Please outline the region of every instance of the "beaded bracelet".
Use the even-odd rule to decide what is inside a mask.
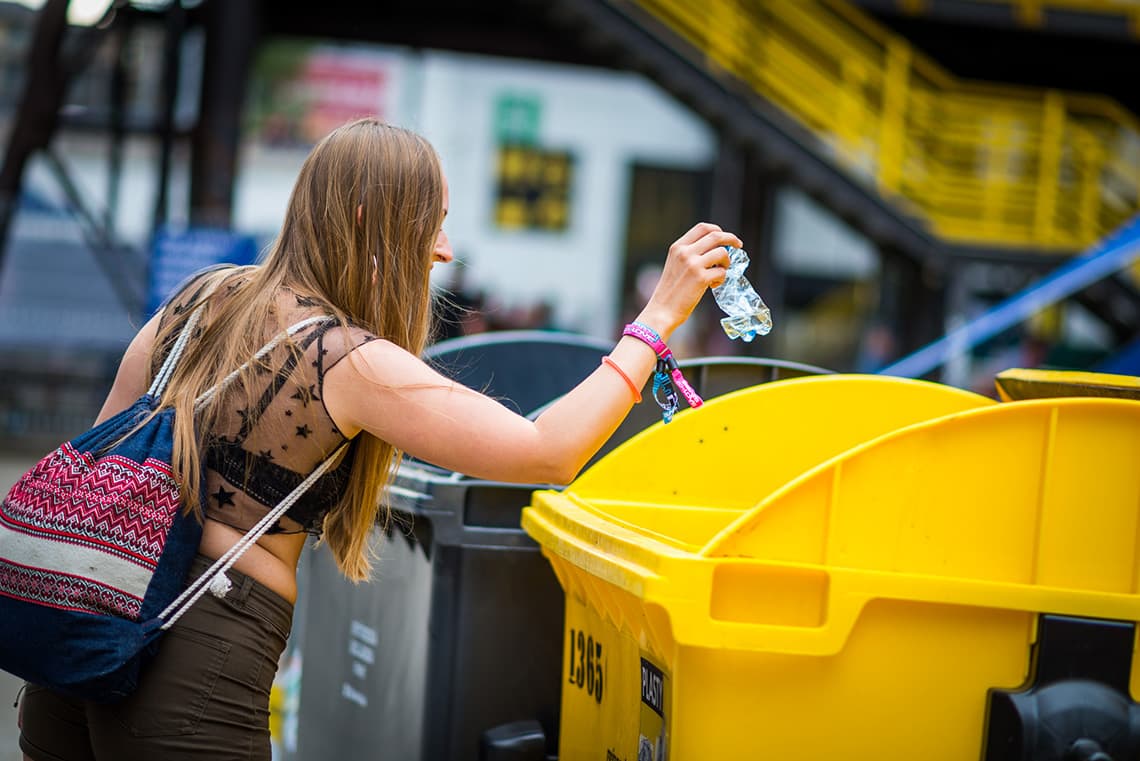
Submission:
[[[678,388],[691,408],[696,408],[702,405],[703,401],[684,377],[672,352],[664,342],[656,331],[640,322],[632,322],[623,328],[623,336],[630,336],[642,341],[653,349],[658,358],[654,376],[653,393],[656,401],[662,409],[663,423],[669,423],[679,408],[677,393]]]

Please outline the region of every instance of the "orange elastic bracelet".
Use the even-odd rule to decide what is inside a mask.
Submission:
[[[640,391],[631,379],[620,367],[620,366],[607,355],[602,357],[602,363],[612,368],[627,384],[634,396],[634,403],[640,403],[642,399]]]

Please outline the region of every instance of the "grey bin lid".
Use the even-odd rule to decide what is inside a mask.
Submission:
[[[532,330],[493,332],[446,340],[433,345],[425,351],[424,358],[442,373],[469,387],[488,394],[521,414],[525,414],[566,393],[597,368],[603,356],[613,348],[614,342],[579,334]]]

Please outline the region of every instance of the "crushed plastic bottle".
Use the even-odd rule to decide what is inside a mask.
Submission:
[[[743,249],[725,246],[730,256],[730,266],[724,283],[712,289],[717,305],[728,315],[720,321],[727,336],[731,339],[739,338],[746,342],[750,342],[758,335],[767,335],[772,327],[770,311],[744,275],[749,262],[748,255]]]

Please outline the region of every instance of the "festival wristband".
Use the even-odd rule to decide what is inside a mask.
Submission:
[[[657,356],[664,357],[666,353],[669,353],[669,349],[656,331],[640,322],[631,322],[624,327],[622,336],[630,336],[642,341],[652,348]]]
[[[695,408],[700,407],[703,403],[702,399],[684,377],[680,368],[670,350],[667,356],[663,357],[669,370],[671,377],[677,388],[685,398],[691,408]]]
[[[703,401],[684,377],[672,352],[664,342],[656,331],[640,322],[632,322],[623,328],[623,336],[630,336],[642,341],[652,348],[659,358],[654,377],[653,389],[654,397],[662,409],[664,423],[671,421],[678,408],[677,390],[683,395],[690,407],[696,408],[702,405]]]

